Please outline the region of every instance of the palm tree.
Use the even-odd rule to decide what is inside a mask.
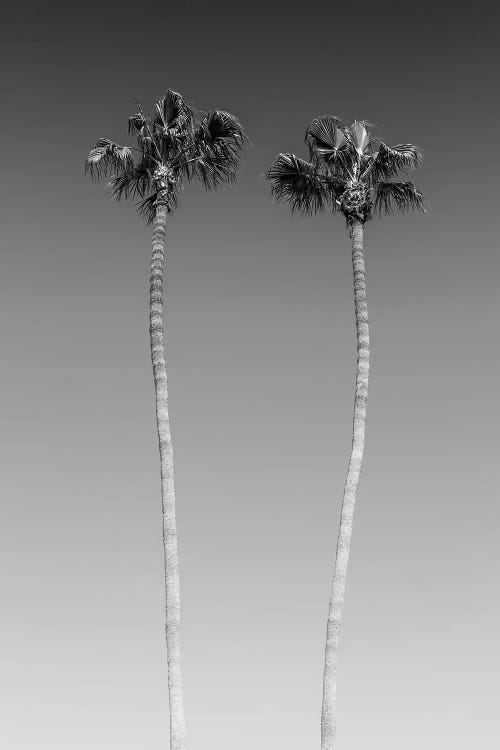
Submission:
[[[369,123],[359,120],[348,126],[335,116],[324,116],[315,119],[306,130],[305,139],[309,149],[310,161],[306,161],[290,153],[281,153],[268,173],[274,197],[281,202],[288,202],[293,212],[311,214],[328,209],[344,215],[351,236],[356,330],[357,336],[357,360],[352,445],[344,491],[327,625],[321,723],[321,750],[333,750],[335,743],[336,721],[336,680],[339,638],[344,602],[347,569],[351,542],[353,517],[364,449],[369,367],[369,328],[366,295],[363,237],[364,223],[372,218],[372,212],[389,214],[396,210],[404,212],[411,209],[424,210],[423,196],[411,181],[396,182],[392,179],[419,166],[422,156],[415,146],[407,144],[390,147],[374,138]]]
[[[138,210],[152,227],[152,256],[150,282],[150,342],[156,401],[156,414],[161,468],[164,562],[166,594],[166,632],[170,713],[170,750],[186,750],[186,736],[181,679],[179,570],[176,523],[172,440],[169,421],[167,379],[163,325],[163,296],[167,215],[176,207],[180,190],[185,180],[200,179],[207,189],[235,180],[241,150],[246,141],[244,130],[236,117],[226,111],[214,110],[196,115],[184,97],[169,89],[157,103],[153,117],[145,117],[138,102],[139,111],[128,119],[128,134],[136,136],[137,148],[122,146],[108,139],[100,138],[86,158],[86,170],[95,178],[113,176],[109,185],[113,199],[136,199]]]

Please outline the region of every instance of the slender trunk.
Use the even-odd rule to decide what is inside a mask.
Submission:
[[[351,541],[354,510],[364,450],[366,413],[368,389],[369,361],[369,332],[363,249],[363,224],[358,221],[353,223],[351,228],[357,349],[356,383],[354,405],[352,448],[344,490],[333,580],[328,615],[323,686],[323,699],[321,721],[321,750],[334,750],[336,726],[336,684],[339,637],[343,610],[347,571]]]
[[[153,229],[152,256],[150,284],[150,342],[156,398],[156,411],[161,467],[164,561],[166,596],[166,633],[168,668],[168,683],[170,710],[170,750],[186,750],[186,735],[182,691],[180,656],[180,614],[179,569],[175,507],[175,499],[172,442],[169,421],[167,375],[163,331],[163,287],[167,206],[160,202],[157,206]]]

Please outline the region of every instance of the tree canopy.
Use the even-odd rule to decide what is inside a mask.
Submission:
[[[157,201],[161,197],[170,211],[177,205],[179,193],[184,180],[199,179],[208,190],[235,180],[241,151],[247,140],[243,127],[235,116],[227,111],[215,109],[204,113],[199,113],[191,107],[181,94],[169,89],[163,98],[156,103],[154,115],[150,117],[145,116],[139,104],[139,112],[128,118],[128,133],[136,137],[137,147],[122,146],[106,138],[99,138],[86,158],[85,168],[93,178],[112,177],[109,185],[113,199],[131,198],[137,201],[138,210],[149,223],[153,220]]]
[[[268,171],[274,197],[280,202],[289,202],[292,212],[311,214],[330,208],[333,212],[341,211],[349,224],[356,219],[364,222],[372,218],[373,212],[390,214],[395,211],[424,210],[424,197],[411,181],[395,181],[419,166],[422,160],[422,154],[418,148],[410,144],[402,144],[390,147],[373,136],[373,125],[363,120],[346,125],[338,118],[332,115],[319,117],[313,120],[306,130],[305,139],[309,152],[309,162],[290,153],[281,153],[273,166]]]

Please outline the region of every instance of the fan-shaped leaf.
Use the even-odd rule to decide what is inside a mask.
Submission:
[[[354,147],[359,154],[362,155],[370,142],[370,134],[367,128],[368,123],[365,121],[356,121],[350,126],[349,130]]]
[[[373,165],[371,169],[374,178],[387,179],[394,177],[401,173],[407,173],[418,167],[421,163],[423,158],[422,154],[418,148],[411,144],[402,144],[391,147],[381,142],[374,159]]]
[[[111,190],[113,200],[126,199],[130,197],[134,199],[139,198],[143,198],[154,186],[153,169],[148,164],[147,160],[143,159],[130,170],[118,174],[108,185]]]
[[[346,146],[347,142],[345,131],[345,127],[337,117],[333,116],[324,116],[314,119],[306,130],[305,139],[309,147],[310,156],[313,161],[323,161],[331,166],[334,166],[333,162],[338,158],[340,150]]]
[[[424,197],[412,182],[379,182],[376,187],[376,192],[374,204],[375,210],[378,210],[379,215],[383,212],[390,215],[396,211],[405,212],[411,210],[416,210],[425,211]]]
[[[279,202],[289,202],[292,212],[313,214],[323,210],[330,201],[331,197],[326,184],[324,176],[320,174],[312,164],[297,157],[293,154],[288,153],[279,155],[273,167],[268,170],[267,177],[271,180],[273,197]]]
[[[91,176],[97,179],[104,176],[132,168],[133,162],[131,150],[127,147],[119,145],[105,138],[100,138],[96,143],[87,156],[85,163],[85,170],[91,173]]]
[[[339,118],[332,116],[323,116],[314,119],[306,130],[305,140],[311,144],[314,148],[322,153],[329,154],[334,153],[344,146],[346,142],[345,127]]]
[[[248,139],[240,122],[234,115],[222,110],[211,110],[203,117],[194,135],[194,148],[191,154],[191,168],[188,172],[188,177],[197,176],[203,181],[206,187],[216,187],[224,182],[233,181],[236,177],[239,161],[239,153]]]
[[[199,134],[201,137],[213,142],[221,139],[226,140],[230,139],[234,140],[239,149],[248,140],[241,124],[237,118],[229,112],[222,110],[211,110],[203,118],[200,125]]]
[[[164,97],[156,103],[156,107],[158,114],[154,122],[161,125],[165,130],[190,128],[193,122],[194,114],[192,109],[182,95],[170,89],[168,89]]]

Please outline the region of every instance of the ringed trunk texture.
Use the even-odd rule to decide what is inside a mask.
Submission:
[[[170,711],[170,750],[186,750],[186,734],[182,690],[180,655],[180,601],[179,568],[176,525],[173,453],[168,410],[168,391],[163,328],[163,287],[165,256],[165,240],[167,217],[167,206],[160,202],[157,206],[153,229],[152,254],[150,285],[150,341],[156,400],[156,412],[161,468],[161,480],[163,523],[164,564],[166,595],[166,634],[168,669],[168,684]]]
[[[352,448],[344,490],[332,587],[328,614],[321,723],[321,750],[334,750],[336,729],[336,687],[339,639],[344,602],[346,578],[351,542],[353,518],[364,449],[369,367],[369,331],[363,248],[363,224],[359,221],[353,223],[351,227],[355,314],[357,342],[357,359],[354,407]]]

